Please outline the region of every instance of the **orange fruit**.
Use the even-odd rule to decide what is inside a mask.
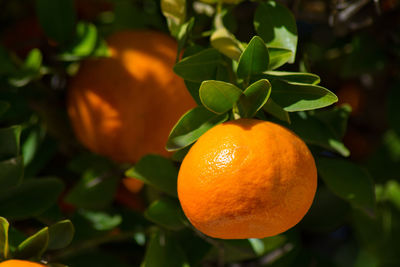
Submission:
[[[115,161],[133,163],[146,154],[152,153],[164,155],[169,155],[164,148],[170,131],[173,126],[183,113],[196,105],[188,92],[182,79],[175,75],[172,69],[175,62],[177,47],[177,42],[165,34],[153,31],[123,31],[116,33],[109,37],[107,41],[111,56],[107,58],[86,60],[82,64],[79,71],[70,83],[67,98],[67,107],[70,120],[77,138],[91,151],[109,157]]]
[[[208,236],[225,239],[263,238],[276,235],[285,231],[297,224],[303,217],[309,209],[313,201],[317,185],[317,172],[314,160],[312,155],[304,142],[292,132],[284,127],[274,123],[253,119],[240,119],[221,124],[211,129],[201,136],[189,151],[182,163],[178,177],[178,196],[184,212],[194,227]]]
[[[3,267],[43,267],[46,266],[35,262],[26,261],[22,260],[18,260],[12,259],[14,260],[8,260],[0,263],[0,266]]]

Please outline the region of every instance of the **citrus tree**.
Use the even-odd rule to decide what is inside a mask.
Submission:
[[[58,266],[313,266],[394,266],[399,263],[398,247],[394,245],[399,234],[399,209],[400,185],[396,182],[399,157],[398,117],[393,116],[398,93],[393,89],[388,111],[390,124],[379,153],[370,158],[367,165],[350,159],[351,152],[343,142],[352,106],[338,102],[338,98],[311,69],[307,63],[307,47],[299,51],[301,41],[296,18],[288,6],[279,1],[177,0],[145,1],[107,0],[47,0],[21,1],[3,5],[7,12],[0,53],[0,266]],[[310,56],[315,64],[337,64],[317,55],[315,46]],[[347,68],[348,75],[359,75],[377,70]],[[375,185],[369,171],[378,176],[386,168],[387,178],[374,177],[380,183]],[[358,59],[363,52],[355,49],[352,57]]]

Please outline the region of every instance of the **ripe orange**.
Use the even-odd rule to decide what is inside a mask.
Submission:
[[[317,181],[317,173],[315,163],[312,155],[304,142],[291,131],[279,125],[269,122],[252,119],[240,119],[218,125],[208,131],[198,139],[182,162],[178,178],[178,194],[183,210],[190,221],[198,230],[211,237],[227,239],[262,238],[279,234],[296,225],[303,217],[311,206],[316,191]]]
[[[8,260],[0,263],[0,266],[3,267],[43,267],[46,266],[38,263],[27,261],[22,260],[18,260],[12,259],[14,260]]]
[[[183,113],[196,105],[187,90],[182,79],[173,73],[172,68],[174,64],[177,50],[177,43],[166,34],[150,31],[124,31],[113,34],[107,41],[112,57],[84,61],[78,73],[72,80],[69,87],[67,106],[69,117],[77,138],[89,149],[94,152],[111,158],[116,161],[134,163],[145,154],[152,153],[164,155],[169,155],[164,148],[170,131],[173,126]]]

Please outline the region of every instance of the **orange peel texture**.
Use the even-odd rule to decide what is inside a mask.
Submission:
[[[26,261],[22,260],[6,260],[8,261],[1,262],[0,265],[2,267],[44,267],[46,266],[35,262]]]
[[[193,146],[183,160],[178,177],[178,196],[184,212],[195,228],[207,235],[215,238],[228,239],[262,238],[277,235],[296,225],[304,216],[312,204],[317,185],[317,172],[315,162],[311,153],[304,142],[291,131],[275,123],[252,119],[240,119],[218,125],[203,134]]]

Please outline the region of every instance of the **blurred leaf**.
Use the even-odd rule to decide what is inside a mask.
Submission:
[[[213,32],[213,33],[210,38],[210,40],[211,46],[215,48],[223,54],[230,58],[234,60],[239,60],[239,58],[242,52],[239,46],[239,42],[235,37],[234,35],[229,32],[226,28],[222,27]]]
[[[21,219],[26,218],[40,214],[54,204],[57,200],[64,187],[62,182],[58,179],[54,178],[41,178],[39,179],[31,179],[27,180],[19,186],[2,193],[0,196],[0,213],[1,215],[10,219]]]
[[[254,17],[254,25],[257,32],[269,47],[288,49],[292,52],[292,56],[289,62],[293,64],[296,55],[297,39],[297,28],[295,19],[292,13],[283,5],[274,1],[268,1],[264,3],[260,3],[256,10]]]
[[[16,251],[13,256],[16,258],[23,259],[27,259],[31,258],[40,259],[42,255],[46,250],[48,246],[49,238],[49,234],[48,227],[45,227],[33,235],[26,239],[18,246]]]
[[[126,267],[139,266],[139,264],[134,265],[125,263],[119,253],[112,251],[101,249],[93,249],[85,252],[70,256],[70,257],[66,258],[63,262],[67,263],[69,267],[87,267],[91,266],[96,267],[108,267],[112,266],[119,267]],[[132,256],[138,256],[136,250],[131,250],[129,256],[133,258]]]
[[[115,192],[118,185],[119,181],[118,177],[106,172],[103,170],[96,170],[90,169],[84,173],[86,174],[79,181],[71,190],[66,197],[65,200],[69,203],[81,208],[96,209],[103,208],[109,205],[112,201],[114,197]]]
[[[158,155],[147,155],[142,157],[137,164],[125,172],[126,176],[138,179],[172,196],[177,197],[177,181],[178,171],[173,162],[168,159]]]
[[[237,105],[240,113],[242,117],[246,117],[250,118],[254,116],[265,104],[268,100],[271,93],[271,85],[268,80],[262,79],[252,84],[247,88],[246,88],[241,96]]]
[[[10,105],[9,103],[2,101],[0,101],[0,117],[9,109]]]
[[[166,17],[168,25],[170,31],[173,36],[177,36],[180,26],[184,23],[186,15],[186,0],[161,0],[161,9],[164,16]]]
[[[290,82],[303,83],[317,85],[320,81],[320,77],[315,74],[309,73],[295,72],[275,71],[264,71],[260,76],[260,78],[263,78],[271,80],[276,79],[284,80],[288,82]]]
[[[25,60],[25,61],[21,68],[12,75],[9,79],[10,84],[16,87],[20,87],[24,86],[33,80],[40,76],[40,70],[42,63],[42,55],[39,49],[35,48],[36,49],[32,49]]]
[[[191,33],[195,22],[194,17],[191,17],[189,21],[181,25],[179,31],[177,35],[178,47],[177,56],[176,61],[178,61],[182,51],[187,42],[188,38]]]
[[[0,162],[0,192],[6,191],[13,187],[17,186],[18,185],[22,182],[23,176],[23,164],[21,156]]]
[[[397,181],[393,180],[391,180],[387,182],[385,190],[386,192],[386,196],[400,211],[400,185]]]
[[[315,85],[305,84],[292,82],[288,82],[281,80],[273,79],[275,80],[271,80],[272,88],[272,92],[271,96],[277,104],[279,104],[285,110],[289,112],[302,111],[307,110],[311,110],[328,106],[334,103],[338,100],[337,96],[327,89],[323,87]]]
[[[388,104],[387,105],[387,116],[388,122],[391,128],[400,136],[400,117],[398,114],[398,103],[400,103],[400,83],[398,82],[393,86],[392,86],[389,92],[387,99]]]
[[[220,81],[212,80],[202,82],[199,91],[200,99],[204,106],[211,111],[217,114],[221,114],[226,112],[233,108],[233,107],[238,100],[242,93],[242,92],[239,88],[232,84]]]
[[[356,260],[353,266],[356,267],[376,267],[381,266],[379,260],[376,256],[371,253],[364,250],[360,250],[356,258]]]
[[[300,114],[292,114],[291,119],[291,124],[287,126],[294,131],[302,139],[309,144],[316,145],[334,152],[346,157],[350,155],[350,152],[331,130],[319,120],[312,116],[310,116],[304,113]]]
[[[167,141],[166,148],[168,151],[172,151],[180,149],[185,147],[191,144],[197,140],[200,136],[208,130],[216,125],[225,121],[228,119],[228,115],[226,114],[217,115],[213,113],[201,106],[199,106],[185,113],[176,124],[172,130]]]
[[[274,70],[278,68],[286,63],[291,59],[293,54],[291,50],[281,48],[269,47],[268,46],[269,58],[269,63],[268,70]]]
[[[64,220],[56,223],[52,225],[48,228],[49,233],[49,237],[48,248],[52,250],[61,249],[66,247],[72,242],[75,230],[73,225],[70,220]]]
[[[144,267],[189,267],[189,264],[187,262],[186,257],[182,249],[179,245],[174,238],[158,230],[153,234],[147,248],[144,260],[141,266]]]
[[[375,199],[373,183],[372,179],[366,171],[357,165],[345,160],[333,158],[325,158],[321,157],[316,159],[317,161],[318,172],[330,190],[340,197],[350,202],[354,206],[362,209],[369,214],[374,214],[375,210]]]
[[[265,105],[263,106],[263,110],[277,118],[282,121],[289,123],[291,122],[290,119],[289,113],[286,111],[280,106],[273,101],[272,98],[269,98]]]
[[[81,209],[80,214],[89,221],[90,221],[93,226],[94,229],[101,231],[111,230],[120,225],[122,221],[122,217],[118,214],[112,215],[107,213],[103,211],[98,211],[82,210]]]
[[[76,34],[71,44],[67,46],[63,53],[59,55],[59,59],[68,61],[70,60],[74,61],[86,57],[91,56],[102,57],[109,56],[108,48],[106,43],[99,35],[95,25],[89,23],[83,22],[79,22],[76,26]]]
[[[75,20],[76,16],[74,6],[74,0],[36,0],[36,10],[39,21],[42,28],[48,37],[52,39],[57,42],[62,43],[66,42],[71,39],[73,35],[75,27]]]
[[[5,218],[1,217],[0,218],[0,261],[8,258],[9,249],[8,240],[8,235],[9,223]]]
[[[37,151],[40,144],[41,138],[43,137],[43,133],[41,128],[39,127],[33,127],[32,129],[28,130],[27,136],[23,142],[21,148],[22,153],[23,157],[23,161],[25,166],[30,163],[33,159]]]
[[[185,218],[183,212],[180,207],[179,202],[171,199],[163,198],[164,199],[157,200],[152,203],[144,213],[145,217],[151,221],[170,230],[179,230],[185,227],[184,222]]]
[[[0,160],[18,156],[20,152],[20,142],[21,128],[18,124],[17,126],[13,126],[6,128],[0,128]]]
[[[345,104],[346,105],[336,106],[330,109],[321,110],[315,111],[314,116],[324,123],[326,127],[330,129],[332,133],[334,133],[336,137],[342,139],[344,136],[346,132],[348,119],[351,112],[351,108],[349,105]]]
[[[0,44],[0,76],[3,75],[9,75],[15,72],[16,70],[16,68],[13,62],[12,61],[8,51],[4,46]]]
[[[278,248],[284,245],[287,241],[287,237],[284,235],[277,235],[275,236],[269,237],[261,239],[257,239],[253,238],[248,240],[252,246],[253,250],[257,256],[261,256]]]
[[[182,77],[183,79],[194,82],[201,82],[205,80],[209,80],[214,79],[218,69],[218,65],[224,64],[220,53],[214,48],[210,48],[202,51],[193,55],[183,58],[182,60],[175,64],[174,69],[175,73]]]
[[[246,48],[241,55],[238,63],[237,72],[238,77],[247,80],[249,80],[252,75],[258,74],[268,69],[269,63],[269,57],[268,50],[263,40],[259,36],[254,36],[251,40]]]

